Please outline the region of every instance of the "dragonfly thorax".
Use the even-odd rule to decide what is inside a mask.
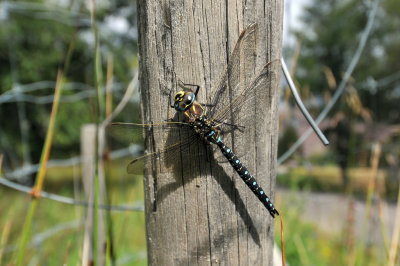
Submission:
[[[192,127],[195,133],[196,133],[203,139],[213,143],[216,143],[219,137],[220,133],[220,129],[212,120],[208,119],[205,115],[201,115],[200,117],[194,120],[191,124]]]

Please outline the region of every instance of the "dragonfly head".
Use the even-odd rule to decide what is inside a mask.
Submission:
[[[191,107],[194,102],[196,97],[195,94],[195,93],[188,91],[180,91],[174,95],[174,107],[176,111],[185,111]]]

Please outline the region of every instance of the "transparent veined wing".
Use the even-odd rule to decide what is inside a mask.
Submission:
[[[246,73],[246,68],[253,69],[256,62],[256,54],[258,30],[258,25],[255,23],[246,27],[241,33],[227,64],[225,69],[212,89],[206,102],[209,106],[206,111],[208,117],[213,117],[228,105],[232,99],[231,94],[233,89],[239,89],[246,86],[250,81]]]
[[[147,124],[131,123],[119,122],[115,122],[108,126],[107,131],[108,135],[116,139],[119,139],[123,141],[127,141],[137,143],[143,143],[146,132],[168,132],[172,134],[176,134],[182,130],[190,131],[191,130],[188,126],[188,123],[171,121],[165,121],[167,122],[162,122]]]
[[[252,119],[248,116],[260,115],[256,110],[258,106],[255,106],[256,99],[263,104],[270,106],[271,102],[268,91],[268,83],[272,64],[280,60],[275,60],[265,65],[262,70],[257,73],[248,73],[248,69],[253,70],[256,63],[258,28],[258,24],[254,23],[249,25],[243,30],[238,39],[224,71],[213,88],[207,101],[207,106],[206,111],[208,118],[221,125],[222,133],[226,136],[238,129],[244,129]]]
[[[110,128],[109,134],[115,136],[122,135],[120,136],[132,135],[131,139],[139,142],[137,143],[144,143],[145,139],[143,137],[147,137],[147,144],[151,151],[147,152],[143,150],[141,154],[134,158],[127,166],[127,172],[133,174],[142,175],[146,163],[153,169],[157,171],[163,171],[164,168],[181,166],[192,172],[198,167],[199,161],[207,158],[211,149],[204,141],[197,136],[187,123],[175,122],[162,122],[160,123],[146,124],[124,123],[113,123]],[[165,142],[155,145],[153,136],[156,134],[163,134]],[[141,138],[137,137],[140,133]]]
[[[221,128],[225,131],[231,129],[233,124],[238,129],[245,128],[251,120],[248,116],[257,116],[262,114],[257,114],[257,108],[255,99],[267,106],[271,106],[271,99],[269,98],[268,87],[270,68],[272,63],[270,61],[263,69],[252,81],[247,87],[241,88],[240,93],[231,100],[231,102],[222,108],[212,117],[210,119],[214,121],[218,121],[222,124]]]

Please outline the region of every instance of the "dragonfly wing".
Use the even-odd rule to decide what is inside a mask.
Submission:
[[[234,129],[244,129],[252,120],[249,116],[254,116],[262,115],[257,113],[256,109],[257,109],[256,99],[265,104],[269,106],[271,105],[271,100],[269,96],[267,88],[270,71],[270,63],[264,67],[264,68],[249,85],[242,90],[239,95],[232,99],[231,103],[222,108],[211,119],[215,121],[219,121],[222,125],[221,127],[225,133],[230,133]]]
[[[169,164],[170,160],[174,160],[178,157],[181,150],[185,148],[185,146],[189,145],[195,140],[194,136],[187,139],[167,146],[162,149],[140,156],[134,159],[128,164],[127,168],[127,172],[133,174],[137,174],[142,175],[144,170],[144,166],[146,162],[150,163],[154,168],[159,167],[163,164]]]
[[[145,132],[152,132],[156,133],[161,132],[167,132],[171,134],[175,134],[182,131],[191,131],[187,123],[181,122],[167,121],[169,122],[164,122],[149,124],[145,124],[127,123],[119,122],[113,123],[107,127],[107,135],[118,141],[133,143],[143,143]]]
[[[210,95],[207,100],[208,108],[206,110],[208,117],[213,117],[223,109],[230,102],[232,90],[237,88],[244,87],[250,78],[245,76],[246,71],[246,67],[250,67],[251,70],[254,67],[256,58],[256,47],[258,27],[255,23],[249,25],[242,31],[231,55],[228,63],[224,71],[221,75],[215,86],[212,89]]]
[[[113,124],[107,128],[108,135],[112,137],[113,142],[119,145],[125,145],[132,142],[142,145],[146,142],[148,143],[148,147],[152,147],[152,149],[158,151],[144,154],[142,148],[142,154],[130,162],[127,168],[128,173],[139,174],[143,174],[144,163],[148,160],[156,166],[158,164],[162,162],[168,162],[173,158],[178,156],[179,152],[191,143],[196,141],[196,137],[187,123],[171,121],[162,122],[149,124],[123,123],[119,122]],[[160,137],[165,139],[165,145],[161,147],[155,143],[151,143],[155,136]]]
[[[149,171],[164,172],[178,172],[183,174],[186,176],[193,176],[201,172],[200,166],[204,160],[207,160],[207,157],[211,155],[209,147],[193,132],[180,132],[180,136],[172,136],[168,137],[166,143],[161,149],[145,154],[134,159],[128,164],[127,169],[128,173],[142,175],[146,165],[150,167]],[[153,146],[150,142],[150,147]],[[180,139],[180,141],[175,141]]]

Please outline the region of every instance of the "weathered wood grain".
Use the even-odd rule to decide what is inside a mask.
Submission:
[[[194,157],[190,166],[184,165],[186,172],[181,171],[181,161],[187,163],[187,158],[176,158],[176,165],[168,166],[148,164],[145,170],[145,203],[148,261],[150,265],[208,265],[212,264],[235,265],[270,265],[272,261],[273,239],[273,221],[268,212],[227,163],[220,163],[214,158],[202,160]],[[260,71],[266,63],[281,58],[282,18],[283,1],[275,0],[233,1],[156,0],[138,1],[138,15],[141,108],[143,123],[166,120],[176,112],[168,106],[168,91],[175,88],[177,78],[187,83],[200,84],[199,101],[205,102],[208,94],[224,69],[241,31],[249,24],[254,22],[258,23],[257,52],[253,62],[243,63],[243,76],[246,81]],[[265,94],[255,98],[253,107],[242,112],[252,123],[243,134],[234,134],[232,138],[224,140],[231,146],[272,199],[275,182],[277,149],[279,92],[278,88],[280,68],[278,60],[271,65],[270,77],[266,85]],[[162,148],[171,136],[166,136],[161,132],[146,135],[146,146],[148,150]],[[233,96],[239,92],[232,90]]]

